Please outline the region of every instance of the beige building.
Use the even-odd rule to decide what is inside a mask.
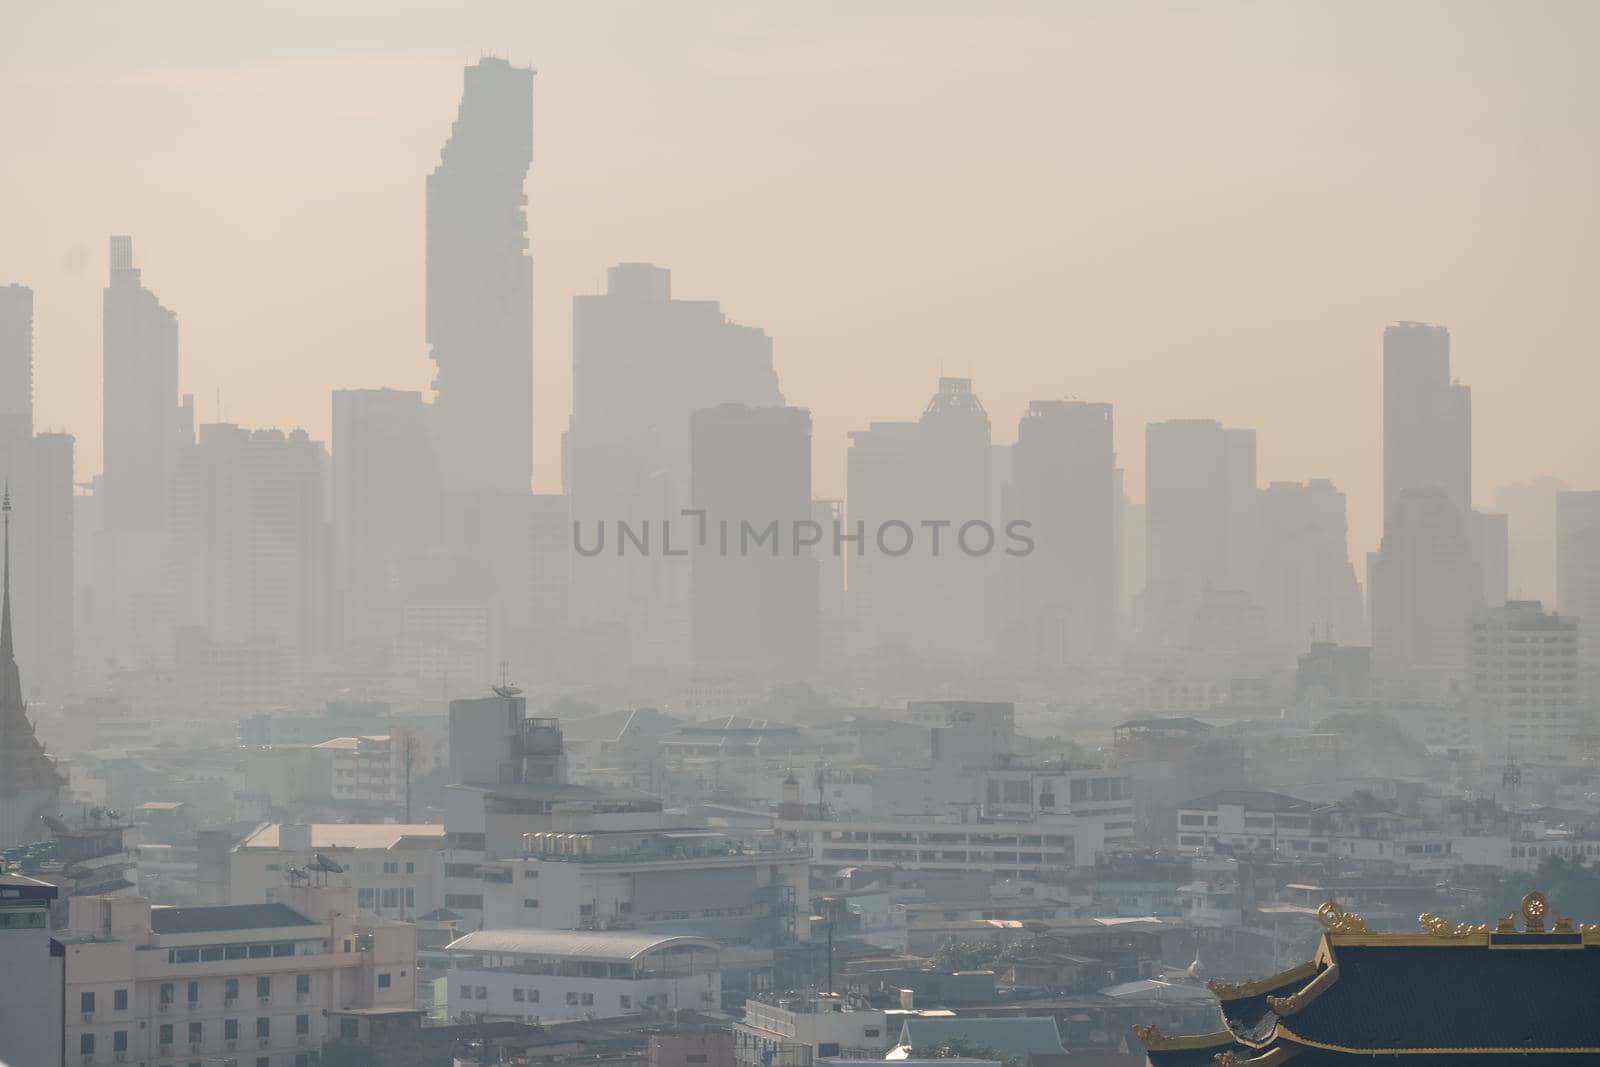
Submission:
[[[229,901],[236,904],[268,903],[281,899],[286,873],[292,867],[305,868],[319,852],[345,868],[342,873],[327,875],[329,881],[354,888],[357,908],[386,918],[409,921],[438,907],[433,897],[437,851],[442,847],[444,828],[437,824],[265,824],[244,838],[230,854]]]
[[[66,1067],[122,1062],[150,1064],[209,1063],[253,1064],[257,1067],[310,1067],[327,1036],[328,1014],[356,1009],[411,1010],[415,996],[415,928],[407,924],[358,918],[351,887],[284,885],[277,903],[184,908],[153,907],[147,899],[124,897],[81,897],[71,900],[68,929],[59,937],[65,946]]]

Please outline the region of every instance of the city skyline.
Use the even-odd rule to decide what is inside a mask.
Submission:
[[[1482,8],[1459,13],[1436,56],[1354,41],[1355,16],[1291,5],[1222,40],[1227,18],[1172,14],[1151,28],[1151,55],[1169,63],[1165,94],[1093,59],[1090,44],[1123,41],[1137,20],[1116,12],[1016,13],[997,25],[950,14],[907,27],[881,62],[898,75],[956,56],[983,75],[924,99],[885,89],[860,48],[898,33],[895,19],[784,16],[768,28],[711,7],[672,27],[640,8],[606,52],[603,15],[489,13],[445,34],[423,13],[397,29],[408,45],[382,58],[296,47],[273,30],[222,46],[205,20],[134,59],[108,55],[92,34],[69,64],[38,63],[64,28],[50,11],[20,12],[1,85],[36,106],[0,120],[0,132],[39,163],[0,177],[0,190],[33,208],[0,223],[0,279],[34,289],[36,426],[75,434],[80,482],[98,466],[96,294],[106,233],[132,233],[147,283],[184,324],[182,391],[196,394],[197,421],[305,429],[326,441],[331,388],[425,388],[432,375],[421,328],[422,214],[417,194],[459,99],[459,69],[491,39],[517,64],[540,68],[539,161],[527,185],[535,263],[535,487],[559,485],[559,439],[570,409],[570,299],[602,290],[606,266],[643,259],[676,271],[682,296],[720,300],[730,317],[767,330],[788,401],[813,411],[817,497],[842,496],[848,431],[915,414],[929,382],[949,375],[972,377],[1004,443],[1031,400],[1071,397],[1112,403],[1129,495],[1142,498],[1143,426],[1172,418],[1212,418],[1258,431],[1261,482],[1328,478],[1348,497],[1352,557],[1377,546],[1382,502],[1376,348],[1384,324],[1408,318],[1442,323],[1452,331],[1454,374],[1474,387],[1474,504],[1490,507],[1496,488],[1546,475],[1586,485],[1593,457],[1580,406],[1595,387],[1595,325],[1571,309],[1597,268],[1572,253],[1595,222],[1582,179],[1595,166],[1593,73],[1576,65],[1586,10],[1538,26]],[[662,89],[653,38],[691,25],[750,48]],[[127,156],[142,143],[128,181],[110,189],[77,163],[91,143]],[[153,145],[179,116],[198,144],[241,145],[242,166]],[[829,147],[845,186],[784,147],[783,128]],[[1063,107],[982,128],[1022,93],[1042,91]],[[938,115],[969,150],[927,169]],[[1428,7],[1390,14],[1396,43],[1426,30]],[[708,152],[719,180],[691,185],[679,157]],[[1173,56],[1185,31],[1219,46],[1212,59]],[[704,123],[711,117],[756,149],[732,155]],[[1331,97],[1316,72],[1335,82],[1358,66],[1372,78]],[[102,69],[83,87],[61,83],[75,63],[100,60]],[[83,112],[96,85],[121,130]],[[262,96],[287,63],[299,76],[294,92]],[[330,110],[315,104],[354,70],[361,74]],[[207,41],[241,65],[224,70],[199,59]],[[1487,78],[1469,61],[1492,50],[1501,61]],[[1009,205],[982,193],[1006,175]],[[830,77],[810,78],[805,56],[822,59]],[[869,136],[892,111],[898,136]],[[1270,174],[1271,190],[1228,177]],[[750,214],[776,194],[786,211]],[[323,159],[312,181],[296,155]],[[1068,87],[1122,90],[1067,97]],[[187,17],[173,5],[153,25]],[[1290,202],[1325,208],[1287,216]]]

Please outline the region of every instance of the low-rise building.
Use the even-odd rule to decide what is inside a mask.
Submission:
[[[700,937],[664,935],[629,931],[561,931],[516,929],[473,931],[456,940],[446,949],[451,959],[445,998],[450,1019],[460,1021],[601,1019],[653,1011],[717,1009],[720,1005],[720,949],[716,942]]]
[[[340,873],[328,875],[329,880],[354,887],[357,908],[386,917],[409,921],[438,907],[434,894],[436,857],[445,837],[442,824],[267,824],[251,832],[236,845],[229,856],[229,901],[238,904],[273,902],[283,890],[286,871],[307,866],[318,852],[329,857],[345,869]]]
[[[0,1001],[0,1062],[20,1066],[32,1064],[54,1065],[63,1063],[63,974],[61,945],[50,937],[49,907],[59,892],[55,885],[0,869],[0,973],[9,976],[8,988]]]
[[[734,1056],[740,1067],[810,1067],[818,1058],[846,1056],[880,1059],[893,1042],[883,1011],[872,1008],[859,998],[830,994],[789,994],[754,997],[745,1002],[743,1020],[734,1027]]]
[[[285,886],[277,903],[165,909],[137,897],[80,897],[72,899],[68,929],[63,935],[66,1000],[66,1067],[112,1062],[147,1063],[251,1061],[261,1067],[308,1067],[324,1039],[330,1013],[354,1009],[411,1009],[414,1001],[415,929],[407,924],[357,918],[352,888],[300,884]]]

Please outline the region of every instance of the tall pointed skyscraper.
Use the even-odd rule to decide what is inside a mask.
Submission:
[[[426,187],[426,337],[436,364],[435,439],[446,488],[530,493],[532,476],[532,263],[528,251],[525,179],[532,160],[532,71],[487,57],[465,71],[464,92],[452,131]]]
[[[26,714],[19,671],[14,654],[10,586],[10,491],[7,485],[0,508],[4,521],[3,600],[0,604],[0,850],[38,837],[39,817],[56,813],[61,779],[43,749]]]

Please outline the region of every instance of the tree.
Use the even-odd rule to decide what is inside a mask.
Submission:
[[[939,948],[930,961],[936,970],[948,972],[980,970],[988,969],[1005,958],[1005,951],[1000,945],[983,943],[965,943],[951,939]]]
[[[1023,1067],[1024,1060],[1020,1057],[1006,1057],[989,1047],[962,1037],[948,1038],[933,1045],[913,1048],[910,1053],[911,1057],[935,1059],[956,1058],[998,1061],[1006,1067]]]

